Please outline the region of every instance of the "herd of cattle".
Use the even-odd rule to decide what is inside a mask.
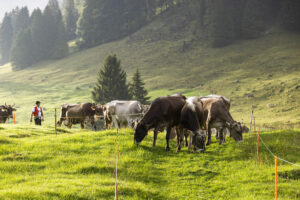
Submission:
[[[166,130],[166,151],[170,150],[169,141],[173,135],[177,135],[177,150],[179,153],[185,138],[185,145],[190,149],[192,144],[194,150],[204,151],[206,145],[210,145],[211,141],[212,129],[216,129],[216,136],[219,140],[219,144],[225,143],[226,133],[227,131],[236,142],[242,141],[242,133],[250,131],[247,127],[236,121],[232,117],[230,113],[230,107],[231,103],[229,99],[225,97],[216,95],[210,95],[202,97],[191,97],[187,98],[180,94],[170,95],[172,96],[160,97],[154,100],[151,105],[144,105],[137,101],[121,101],[117,100],[109,102],[104,105],[97,105],[89,103],[77,104],[62,104],[60,120],[57,122],[59,126],[63,123],[71,129],[72,124],[80,124],[83,129],[85,123],[90,122],[95,129],[95,117],[104,118],[105,125],[106,129],[111,129],[113,126],[117,128],[130,127],[135,130],[134,141],[138,146],[145,137],[149,130],[153,130],[154,134],[153,141],[153,146],[155,146],[158,133]]]
[[[104,119],[106,129],[111,129],[112,127],[121,128],[131,127],[135,130],[134,137],[134,142],[139,145],[151,129],[154,133],[153,142],[153,146],[155,146],[158,133],[166,130],[166,150],[170,151],[169,143],[170,139],[177,136],[177,150],[179,153],[185,138],[185,144],[189,149],[193,147],[194,151],[204,152],[206,146],[211,144],[211,140],[212,130],[215,130],[219,144],[225,143],[226,132],[238,142],[243,140],[242,132],[249,132],[248,128],[233,119],[230,113],[230,108],[231,104],[230,99],[222,96],[214,95],[210,95],[202,97],[191,97],[187,98],[180,94],[177,94],[169,96],[156,98],[150,105],[144,105],[137,101],[121,101],[117,100],[109,102],[104,105],[88,103],[74,104],[64,104],[61,108],[61,116],[57,123],[59,127],[63,124],[69,128],[74,124],[80,124],[82,129],[89,122],[96,131],[96,118],[100,118]],[[13,112],[17,110],[9,105],[0,105],[0,123],[5,123],[6,120],[13,117]]]

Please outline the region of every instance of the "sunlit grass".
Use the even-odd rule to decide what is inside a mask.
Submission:
[[[166,152],[164,148],[165,142],[164,133],[159,134],[157,147],[152,148],[152,133],[149,134],[139,147],[133,145],[133,131],[122,129],[119,136],[120,156],[118,172],[119,176],[119,199],[236,199],[274,199],[274,160],[264,147],[260,145],[260,166],[256,167],[256,137],[252,134],[246,134],[244,143],[236,143],[228,137],[227,143],[221,146],[214,140],[213,144],[209,146],[204,154],[190,153],[184,147],[181,153],[176,153],[176,141],[171,141],[171,152]],[[117,130],[96,132],[88,131],[82,131],[78,129],[55,135],[53,127],[47,126],[43,128],[26,125],[13,126],[5,125],[0,130],[0,199],[114,199],[115,142]],[[275,154],[290,161],[300,164],[299,148],[300,136],[300,131],[278,131],[264,133],[260,135]],[[278,161],[278,169],[279,173],[278,188],[280,199],[298,199],[300,194],[299,168]]]

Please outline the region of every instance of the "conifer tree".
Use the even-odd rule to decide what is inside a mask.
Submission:
[[[151,97],[147,97],[148,93],[146,89],[144,87],[145,83],[142,81],[140,73],[138,69],[137,67],[135,74],[133,75],[132,82],[130,85],[130,91],[132,98],[139,101],[143,104],[147,104],[150,98]]]
[[[97,82],[92,92],[92,97],[95,102],[102,103],[106,103],[113,100],[128,100],[131,98],[126,80],[126,72],[122,70],[120,63],[120,60],[118,60],[116,55],[109,55],[105,60],[103,68],[101,68],[98,74]]]
[[[19,10],[16,10],[15,23],[13,24],[14,34],[14,40],[16,40],[18,36],[18,34],[26,29],[28,29],[30,25],[30,22],[29,11],[27,7],[24,7]]]
[[[33,46],[30,29],[26,29],[26,30],[21,31],[18,35],[11,52],[11,60],[12,64],[14,67],[14,69],[22,69],[32,65],[34,63],[33,54]]]
[[[74,4],[74,0],[65,0],[64,3],[65,7],[64,16],[65,25],[68,38],[68,40],[72,40],[76,39],[76,31],[77,27],[78,13],[77,9],[76,9]]]
[[[8,14],[5,14],[5,16],[1,25],[0,30],[0,48],[1,58],[2,56],[1,62],[2,64],[8,62],[10,57],[10,53],[12,45],[13,37],[13,30],[11,18]]]

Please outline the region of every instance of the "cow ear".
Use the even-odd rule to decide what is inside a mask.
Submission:
[[[93,104],[91,107],[92,110],[96,110],[96,108]]]

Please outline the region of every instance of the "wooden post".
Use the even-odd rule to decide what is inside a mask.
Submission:
[[[252,111],[250,120],[250,124],[249,127],[251,133],[252,131],[252,124],[253,116],[253,112],[254,112],[252,108]]]
[[[14,123],[15,126],[16,119],[15,112],[13,115]]]
[[[275,156],[275,200],[277,200],[278,196],[277,189],[277,156]]]
[[[55,133],[57,136],[57,111],[55,107],[55,116],[54,114],[55,122]]]
[[[258,129],[257,140],[257,168],[259,164],[259,136],[260,132]]]
[[[256,126],[255,121],[255,117],[253,117],[253,121],[254,131],[256,134]]]

